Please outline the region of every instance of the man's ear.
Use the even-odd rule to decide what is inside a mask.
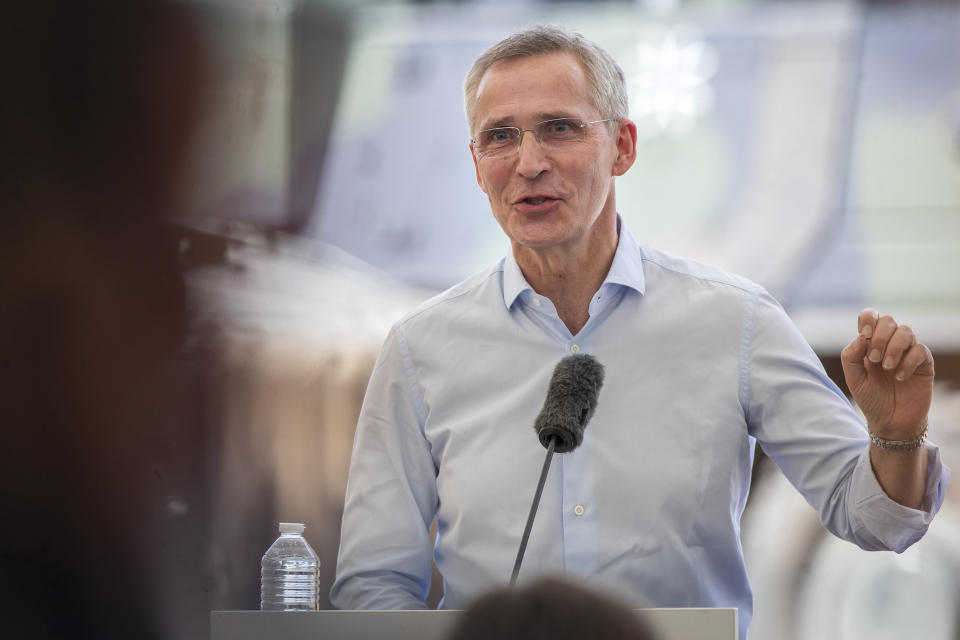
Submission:
[[[476,179],[479,186],[484,193],[487,193],[483,183],[479,169],[478,160],[473,148],[473,143],[471,142],[468,146],[470,150],[471,156],[475,167]]]
[[[613,165],[613,176],[621,176],[632,166],[636,159],[637,129],[635,123],[625,117],[617,123],[616,138],[616,143],[617,155]]]

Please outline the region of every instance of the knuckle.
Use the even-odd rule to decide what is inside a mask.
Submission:
[[[899,325],[898,330],[902,332],[906,336],[911,337],[915,337],[914,332],[910,326],[903,324],[905,325]]]
[[[916,343],[913,333],[909,331],[900,331],[898,328],[895,338],[898,343],[902,345],[905,349],[910,347]]]

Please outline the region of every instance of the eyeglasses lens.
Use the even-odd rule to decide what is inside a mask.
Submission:
[[[474,142],[475,148],[480,156],[489,157],[495,157],[504,156],[518,150],[522,135],[527,131],[532,131],[541,145],[550,148],[558,148],[571,143],[582,141],[585,134],[585,123],[575,119],[561,118],[538,123],[531,130],[521,130],[516,127],[501,127],[489,129],[479,132]]]

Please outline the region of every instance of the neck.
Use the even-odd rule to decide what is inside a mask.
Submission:
[[[615,214],[597,220],[588,236],[581,241],[571,245],[554,246],[541,249],[527,247],[514,243],[513,252],[523,275],[537,293],[550,299],[556,308],[561,319],[573,335],[577,334],[589,318],[589,307],[592,296],[598,290],[610,269],[616,249],[618,238]]]

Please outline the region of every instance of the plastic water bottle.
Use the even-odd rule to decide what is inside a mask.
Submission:
[[[318,573],[319,563],[318,556],[303,537],[304,523],[279,523],[280,537],[268,548],[261,561],[261,610],[297,611],[316,610],[318,605]]]

